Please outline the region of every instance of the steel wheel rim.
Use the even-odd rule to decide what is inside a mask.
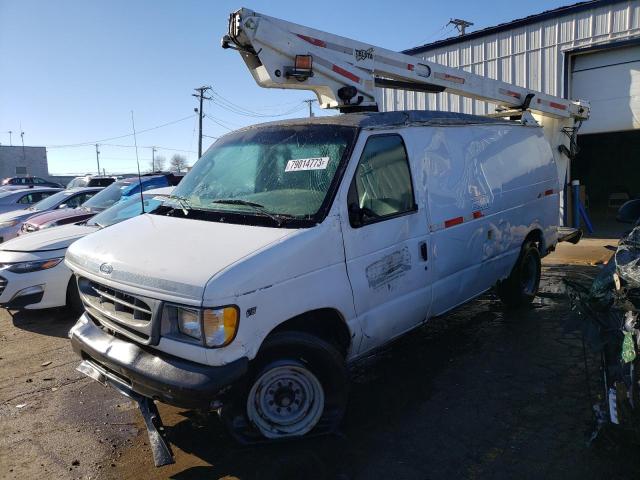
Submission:
[[[525,261],[522,266],[522,274],[523,272],[522,284],[523,292],[528,295],[535,295],[536,286],[537,280],[537,263],[532,255],[528,255],[525,257]]]
[[[321,418],[324,408],[324,393],[321,383],[313,373],[307,369],[296,365],[286,365],[271,369],[261,375],[254,383],[249,393],[247,401],[247,413],[249,418],[266,438],[279,438],[291,436],[301,436],[312,430]]]

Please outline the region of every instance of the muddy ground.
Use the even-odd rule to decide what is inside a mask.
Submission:
[[[171,407],[159,406],[176,456],[176,464],[158,469],[154,468],[143,423],[134,405],[114,391],[87,379],[75,371],[77,361],[65,336],[73,321],[60,311],[14,315],[0,313],[0,478],[113,478],[337,479],[344,480],[367,479],[513,478],[524,479],[557,478],[567,479],[640,478],[640,448],[618,443],[616,435],[601,435],[590,447],[587,443],[593,424],[580,334],[563,332],[568,305],[557,289],[562,277],[594,276],[597,266],[546,266],[541,295],[530,310],[508,312],[489,294],[429,324],[354,367],[348,412],[339,436],[241,448],[229,439],[214,416],[204,417]],[[597,358],[588,352],[586,359],[592,380],[598,377]]]

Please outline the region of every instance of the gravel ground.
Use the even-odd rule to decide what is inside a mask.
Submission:
[[[579,334],[563,332],[568,306],[558,287],[562,277],[594,276],[597,266],[546,266],[540,296],[530,310],[506,311],[490,294],[428,324],[353,367],[349,409],[340,435],[241,448],[229,439],[214,416],[205,417],[167,406],[159,406],[176,456],[176,464],[158,469],[154,468],[144,427],[135,405],[115,392],[87,379],[74,370],[78,362],[65,335],[74,321],[61,311],[17,314],[0,313],[0,478],[118,478],[333,479],[346,480],[365,479],[516,478],[521,479],[558,478],[567,479],[640,478],[640,458],[636,449],[602,434],[590,447],[586,441],[592,430],[591,404],[585,380],[585,360]],[[597,360],[587,353],[588,371],[597,379]]]

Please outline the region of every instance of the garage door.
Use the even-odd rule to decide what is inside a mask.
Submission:
[[[591,118],[585,122],[580,131],[581,134],[621,131],[640,128],[640,45],[628,47],[608,49],[591,53],[580,54],[573,57],[571,77],[570,97],[576,99],[584,99],[591,102]]]

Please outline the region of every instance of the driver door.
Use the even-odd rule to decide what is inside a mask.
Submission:
[[[351,177],[345,214],[342,215],[342,227],[348,275],[352,286],[355,308],[363,332],[359,353],[365,352],[383,344],[424,321],[428,315],[431,298],[429,263],[429,237],[425,207],[417,203],[413,178],[422,178],[413,175],[403,136],[397,133],[371,135],[367,138],[357,165]]]

